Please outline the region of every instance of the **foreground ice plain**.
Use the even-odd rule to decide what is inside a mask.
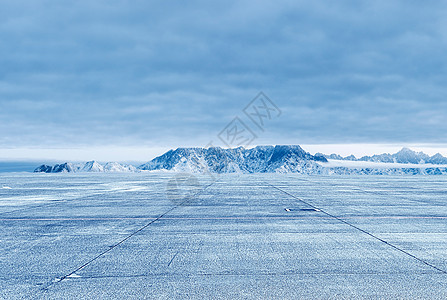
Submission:
[[[210,185],[181,206],[166,197],[165,188],[173,173],[147,173],[139,174],[0,174],[0,298],[136,298],[282,298],[351,298],[360,297],[383,298],[447,298],[447,176],[305,176],[293,174],[230,174],[218,176],[215,183],[206,175],[197,177],[204,186]]]

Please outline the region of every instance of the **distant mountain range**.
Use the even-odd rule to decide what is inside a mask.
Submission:
[[[217,147],[205,148],[180,148],[169,151],[138,167],[111,162],[103,165],[95,161],[88,162],[81,164],[65,163],[52,166],[42,165],[36,168],[34,172],[56,173],[67,172],[131,172],[165,170],[194,173],[298,173],[305,174],[344,174],[348,175],[357,174],[423,174],[427,175],[436,174],[447,174],[447,168],[441,164],[447,165],[447,159],[440,154],[429,156],[421,152],[415,152],[406,148],[394,154],[385,154],[363,157],[358,159],[353,156],[343,157],[336,154],[327,155],[319,153],[312,155],[297,145],[278,145],[276,146],[260,146],[250,149],[241,147],[233,149],[225,149]],[[327,160],[381,163],[386,163],[391,165],[376,167],[349,167],[343,166],[331,167]],[[422,166],[410,167],[398,164],[411,164]],[[440,165],[426,167],[421,164]]]
[[[84,163],[70,163],[68,162],[51,166],[43,164],[35,169],[34,172],[55,173],[81,172],[134,172],[139,171],[134,166],[130,165],[124,165],[114,162],[109,162],[103,165],[95,161],[91,161]]]
[[[402,148],[400,151],[394,154],[384,154],[369,156],[365,156],[357,159],[354,155],[343,157],[337,154],[326,155],[321,153],[317,153],[316,155],[324,157],[328,159],[342,160],[355,161],[362,161],[381,162],[385,163],[426,164],[447,164],[447,158],[438,153],[430,157],[430,156],[422,152],[415,152],[410,149],[406,148]]]

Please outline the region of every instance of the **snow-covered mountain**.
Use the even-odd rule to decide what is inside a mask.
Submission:
[[[137,168],[141,170],[169,170],[183,172],[201,173],[205,172],[218,173],[231,173],[235,172],[250,173],[293,173],[329,175],[333,174],[348,175],[401,175],[405,174],[418,175],[434,175],[447,174],[447,168],[441,165],[437,166],[427,165],[436,161],[441,164],[444,158],[440,155],[436,155],[431,158],[423,153],[417,153],[406,148],[393,155],[388,154],[378,155],[356,159],[353,155],[345,158],[335,154],[328,156],[319,153],[312,155],[305,151],[300,146],[292,145],[290,146],[260,146],[250,149],[239,148],[233,149],[211,148],[179,148],[175,150],[171,150],[145,164]],[[368,166],[356,165],[339,166],[329,163],[326,157],[331,160],[368,162]]]
[[[134,166],[130,165],[124,165],[114,162],[109,162],[103,165],[95,161],[91,161],[84,163],[72,163],[68,162],[61,164],[57,164],[53,166],[45,165],[45,164],[38,167],[33,172],[46,173],[57,173],[80,172],[134,172],[138,171]]]
[[[323,156],[328,159],[342,160],[353,161],[366,161],[387,163],[416,164],[430,164],[443,165],[447,164],[447,158],[438,153],[430,157],[430,156],[422,152],[416,152],[410,149],[406,148],[402,148],[398,153],[392,154],[385,153],[380,155],[366,156],[360,158],[356,158],[353,154],[347,157],[343,157],[337,154],[333,154],[327,155],[319,153],[315,155]]]
[[[317,162],[328,162],[323,156],[314,156],[305,151],[299,145],[292,145],[290,146],[260,146],[250,149],[245,149],[241,147],[233,149],[223,149],[219,147],[205,148],[179,148],[175,150],[171,150],[147,163],[137,167],[142,170],[168,170],[198,173],[202,172],[225,173],[241,172],[246,173],[283,172],[307,173],[311,170],[321,168]]]
[[[137,168],[132,165],[126,165],[120,164],[116,162],[109,162],[105,164],[103,168],[104,172],[138,172]]]
[[[434,175],[447,174],[447,159],[438,153],[431,157],[421,152],[415,152],[406,148],[394,154],[385,154],[363,157],[358,159],[353,156],[343,158],[337,154],[325,155],[319,153],[312,155],[297,145],[279,145],[275,146],[260,146],[250,149],[245,149],[241,147],[233,149],[225,149],[217,147],[207,148],[180,148],[171,150],[136,168],[130,165],[124,165],[114,162],[110,162],[103,165],[95,161],[91,161],[84,163],[65,163],[52,166],[42,165],[36,168],[34,172],[54,173],[73,172],[131,172],[165,170],[180,172],[197,173],[292,173],[329,175],[333,174],[352,175],[396,175],[407,174]]]

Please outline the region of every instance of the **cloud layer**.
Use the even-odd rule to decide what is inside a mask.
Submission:
[[[441,1],[432,1],[428,4],[414,1],[274,1],[223,1],[218,4],[208,1],[175,2],[171,1],[82,1],[17,1],[0,4],[0,147],[105,145],[202,145],[213,139],[237,115],[243,116],[242,109],[262,89],[282,110],[282,117],[269,123],[264,132],[257,132],[262,143],[432,143],[445,142],[447,137],[447,87],[446,59],[447,47],[447,5]]]

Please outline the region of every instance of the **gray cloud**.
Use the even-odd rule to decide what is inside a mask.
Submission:
[[[284,110],[281,118],[270,123],[262,141],[307,143],[380,142],[445,142],[447,129],[445,98],[447,36],[446,3],[432,0],[429,4],[412,1],[279,1],[228,1],[217,3],[206,1],[171,2],[161,1],[137,1],[130,4],[123,1],[94,1],[59,2],[43,1],[1,3],[0,11],[0,146],[5,147],[47,145],[148,144],[203,144],[214,137],[261,89]]]

